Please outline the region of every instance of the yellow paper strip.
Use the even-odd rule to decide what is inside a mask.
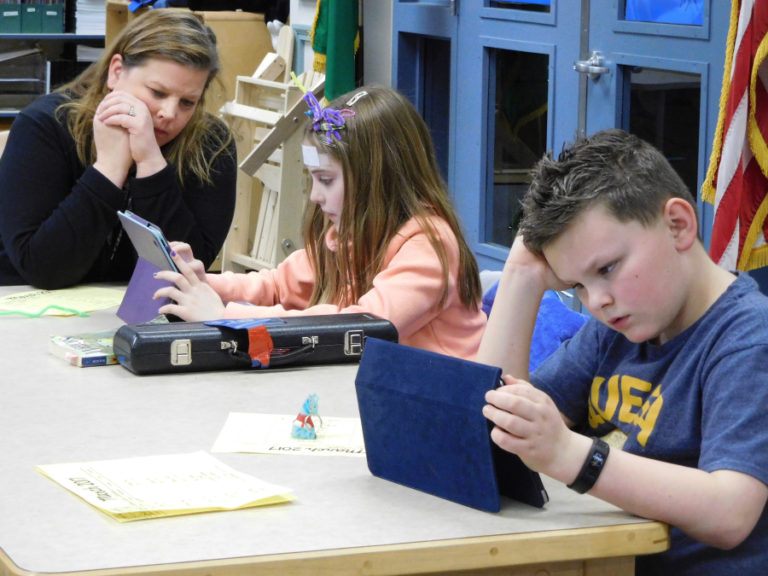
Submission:
[[[15,293],[0,298],[0,310],[24,312],[34,314],[49,306],[74,310],[85,313],[117,306],[121,303],[125,293],[125,288],[118,288],[82,286],[56,290],[35,290]],[[70,316],[74,313],[55,309],[46,310],[46,315]]]

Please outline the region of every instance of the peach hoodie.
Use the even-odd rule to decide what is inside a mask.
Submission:
[[[426,235],[415,219],[407,221],[393,238],[387,248],[381,272],[374,278],[372,289],[363,295],[356,304],[342,308],[332,304],[323,304],[307,307],[315,280],[305,249],[297,250],[275,268],[240,274],[229,272],[207,275],[207,280],[226,304],[225,318],[252,318],[366,312],[390,320],[399,332],[399,343],[467,359],[475,359],[486,322],[486,317],[479,304],[477,310],[471,312],[459,299],[457,284],[459,252],[455,237],[447,223],[442,218],[432,217],[431,221],[446,248],[449,261],[449,290],[444,307],[437,309],[442,287],[442,278],[440,262]],[[331,229],[325,240],[328,247],[334,251],[336,245],[335,229]]]

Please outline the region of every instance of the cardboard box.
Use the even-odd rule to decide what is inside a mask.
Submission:
[[[38,4],[24,4],[21,8],[21,33],[40,33],[42,30],[42,10],[43,6]]]
[[[52,5],[41,5],[41,33],[60,34],[64,32],[64,23],[63,4],[56,4]]]
[[[194,13],[215,32],[222,68],[219,75],[222,84],[215,82],[209,87],[206,97],[206,109],[213,114],[217,114],[222,105],[228,101],[233,100],[237,75],[251,76],[266,54],[273,51],[269,32],[266,27],[263,14],[258,13],[234,11],[201,11]],[[128,0],[106,0],[106,24],[105,47],[109,45],[126,24],[148,8],[141,8],[135,13],[128,10]],[[187,10],[183,8],[163,8],[169,10]]]
[[[4,4],[0,5],[0,33],[11,34],[21,32],[21,10],[22,6],[19,2],[14,4]]]

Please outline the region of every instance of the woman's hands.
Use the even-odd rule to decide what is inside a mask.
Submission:
[[[223,318],[225,307],[220,297],[206,281],[206,274],[204,265],[200,260],[194,259],[191,248],[188,244],[177,242],[171,242],[171,255],[177,267],[180,272],[161,271],[156,274],[156,278],[172,282],[174,286],[163,287],[155,292],[153,299],[170,298],[173,302],[160,307],[158,313],[174,315],[185,321],[205,321]]]
[[[106,95],[97,108],[93,119],[94,141],[96,149],[96,161],[93,166],[118,186],[122,187],[131,166],[135,163],[138,177],[148,176],[159,171],[167,164],[155,137],[153,119],[150,111],[144,102],[126,91],[116,90]]]

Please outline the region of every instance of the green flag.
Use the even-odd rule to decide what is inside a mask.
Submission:
[[[355,88],[355,56],[359,43],[358,27],[359,17],[359,7],[358,0],[318,0],[313,28],[311,33],[312,48],[315,53],[313,69],[326,74],[325,87],[325,98],[330,100]]]

